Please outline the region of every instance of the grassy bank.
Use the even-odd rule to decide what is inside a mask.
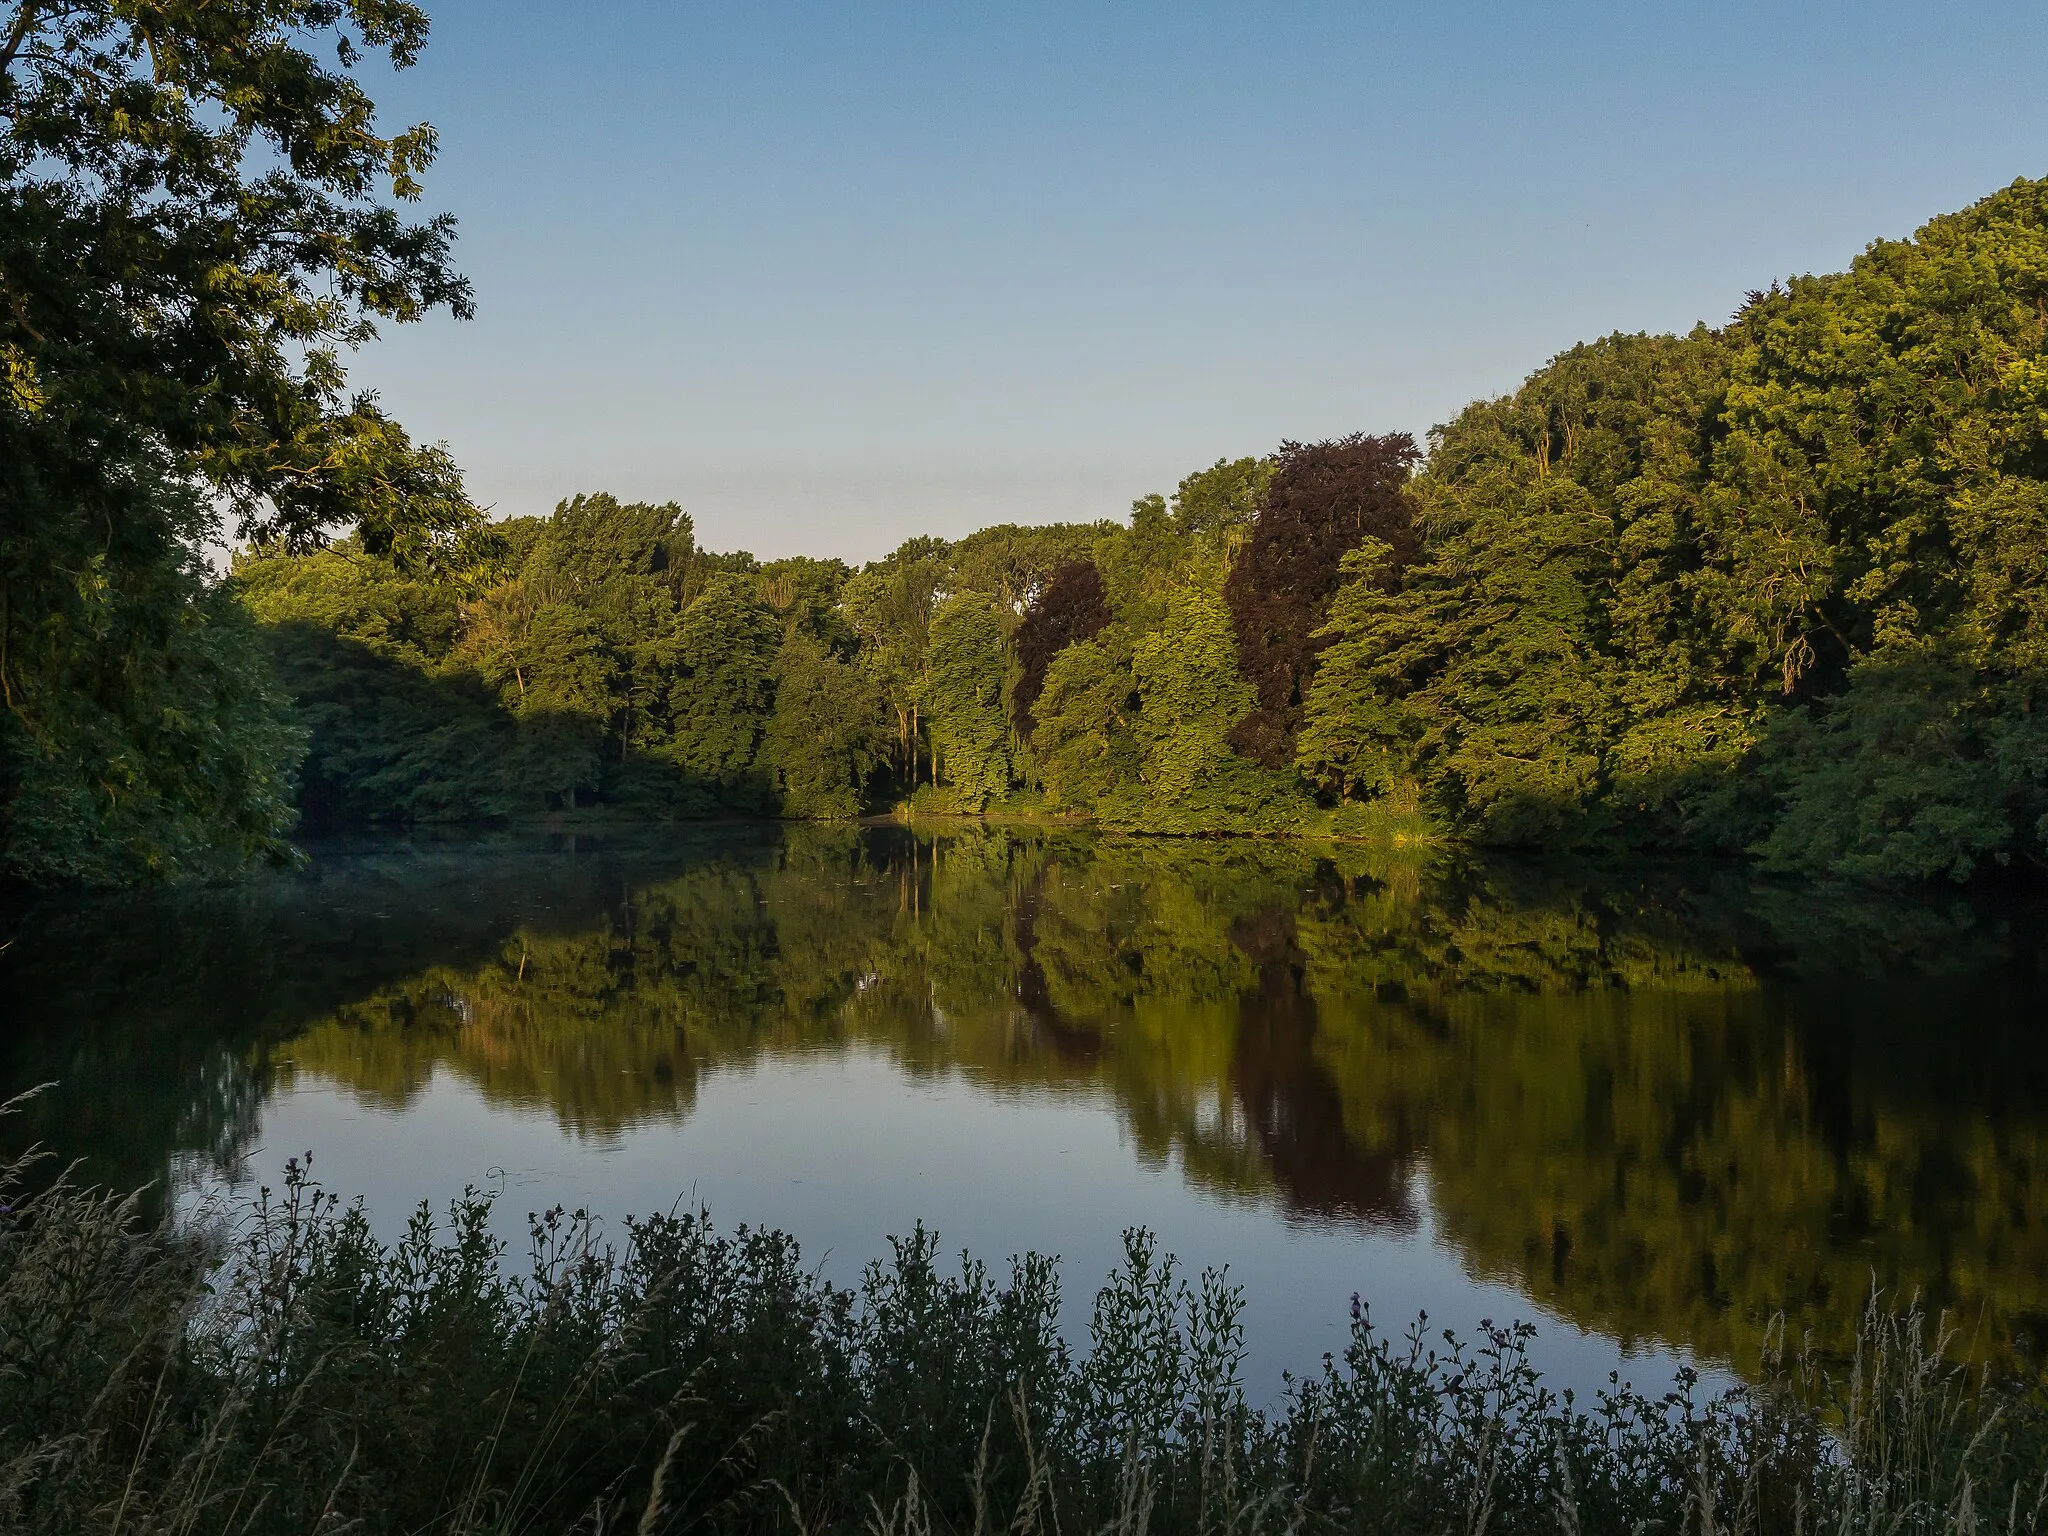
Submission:
[[[820,1282],[783,1234],[717,1231],[695,1215],[630,1220],[611,1243],[580,1213],[535,1216],[527,1272],[510,1278],[480,1199],[459,1203],[439,1225],[424,1210],[392,1248],[299,1169],[240,1226],[205,1243],[145,1232],[130,1201],[56,1182],[31,1192],[18,1165],[0,1190],[0,1529],[25,1532],[829,1531],[930,1532],[2033,1532],[2048,1527],[2048,1420],[2038,1396],[1949,1367],[1928,1320],[1871,1309],[1857,1357],[1829,1369],[1772,1346],[1762,1384],[1709,1400],[1691,1389],[1654,1401],[1621,1388],[1587,1404],[1551,1394],[1526,1361],[1527,1330],[1382,1335],[1355,1306],[1350,1344],[1262,1411],[1241,1390],[1239,1298],[1219,1275],[1187,1277],[1140,1233],[1096,1299],[1086,1348],[1061,1340],[1056,1266],[1029,1256],[1002,1273],[944,1263],[921,1230],[849,1290]]]

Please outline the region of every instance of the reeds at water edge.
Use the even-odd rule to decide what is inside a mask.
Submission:
[[[1757,1384],[1708,1395],[1692,1377],[1655,1399],[1616,1383],[1589,1404],[1550,1390],[1528,1360],[1529,1328],[1486,1326],[1471,1340],[1417,1325],[1389,1338],[1355,1302],[1349,1346],[1259,1408],[1244,1393],[1241,1295],[1217,1273],[1189,1277],[1139,1231],[1095,1301],[1085,1348],[1062,1339],[1058,1267],[1029,1255],[998,1275],[974,1261],[942,1265],[933,1236],[917,1229],[850,1289],[823,1283],[782,1233],[721,1232],[697,1214],[629,1220],[615,1244],[582,1212],[536,1215],[526,1273],[511,1276],[475,1194],[437,1221],[423,1207],[400,1242],[381,1246],[362,1214],[315,1185],[303,1163],[226,1233],[146,1229],[133,1199],[28,1175],[19,1162],[0,1171],[0,1530],[27,1533],[877,1532],[877,1536],[1378,1533],[2012,1533],[2048,1531],[2048,1408],[2038,1384],[1954,1365],[1940,1321],[1872,1299],[1853,1359],[1822,1363],[1770,1334]]]

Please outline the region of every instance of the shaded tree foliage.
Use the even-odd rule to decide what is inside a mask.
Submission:
[[[673,729],[666,754],[707,787],[717,802],[738,808],[771,809],[758,758],[762,735],[774,701],[774,660],[782,637],[772,611],[746,578],[720,573],[684,611],[675,626],[674,669],[668,681],[668,710]]]
[[[0,7],[0,699],[0,864],[39,881],[214,870],[282,845],[295,736],[253,675],[226,602],[194,558],[223,511],[241,536],[304,550],[351,526],[367,550],[457,574],[475,560],[477,515],[445,450],[415,445],[369,394],[349,393],[342,357],[388,323],[471,310],[468,286],[451,266],[452,221],[402,217],[435,150],[430,126],[382,132],[360,74],[369,55],[404,69],[425,45],[427,18],[413,4],[287,0],[228,7],[78,1]]]
[[[885,701],[867,675],[811,633],[798,628],[783,643],[775,664],[775,707],[766,725],[762,757],[773,777],[784,815],[808,818],[847,818],[866,810],[877,773],[887,761],[890,738]]]
[[[305,558],[264,552],[239,562],[236,579],[310,730],[303,808],[314,823],[494,820],[590,808],[651,815],[852,815],[867,807],[882,754],[882,700],[848,660],[857,642],[835,602],[848,572],[837,562],[791,560],[762,567],[749,555],[698,550],[689,517],[672,504],[624,503],[601,493],[564,500],[551,517],[505,524],[495,581],[469,597],[366,554],[354,540]]]
[[[140,878],[232,874],[255,858],[285,858],[303,737],[265,663],[255,625],[233,594],[196,565],[163,563],[91,572],[77,622],[46,622],[32,639],[44,653],[25,662],[14,705],[29,724],[7,741],[5,868],[32,882],[114,885]]]

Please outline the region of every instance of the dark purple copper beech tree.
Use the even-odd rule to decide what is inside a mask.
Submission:
[[[1324,642],[1315,637],[1338,585],[1341,557],[1369,536],[1392,546],[1396,572],[1414,556],[1417,544],[1407,483],[1420,457],[1412,437],[1404,433],[1376,436],[1360,434],[1317,444],[1283,443],[1276,456],[1278,467],[1252,534],[1226,581],[1225,594],[1235,624],[1242,672],[1257,691],[1258,706],[1231,731],[1233,747],[1275,769],[1290,763],[1308,684]]]
[[[1092,561],[1077,559],[1057,569],[1030,606],[1013,639],[1021,670],[1012,692],[1012,717],[1019,733],[1028,738],[1034,727],[1032,709],[1042,693],[1047,670],[1054,656],[1070,645],[1090,638],[1108,625],[1112,619],[1101,574]]]

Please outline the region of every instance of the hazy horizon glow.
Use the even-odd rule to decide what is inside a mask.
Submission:
[[[479,499],[501,515],[544,511],[577,490],[682,502],[707,547],[873,558],[916,532],[957,535],[989,522],[1123,517],[1131,500],[1217,459],[1356,430],[1426,432],[1472,399],[1506,392],[1564,346],[1617,330],[1678,330],[1726,319],[1748,291],[1794,273],[1842,269],[1863,246],[2048,168],[2048,11],[2017,5],[1728,5],[1692,13],[1592,2],[1550,7],[1024,3],[985,17],[927,4],[543,7],[526,0],[430,0],[436,35],[418,69],[377,83],[386,123],[432,120],[443,142],[424,206],[456,213],[480,316],[392,330],[354,368],[418,437],[449,442]]]

